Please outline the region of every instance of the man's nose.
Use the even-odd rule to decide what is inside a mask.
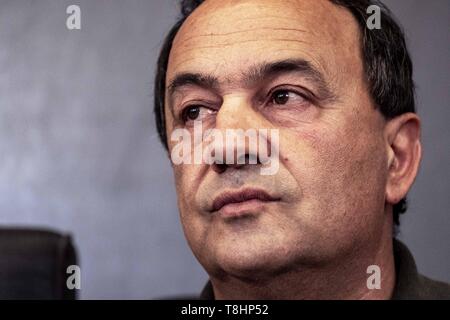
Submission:
[[[259,114],[252,105],[250,98],[243,94],[236,94],[234,95],[224,96],[222,105],[217,114],[216,119],[216,128],[220,130],[233,129],[245,129],[255,128],[259,126],[258,121],[260,116]]]
[[[223,103],[216,116],[216,129],[220,130],[224,138],[219,155],[214,158],[215,160],[212,165],[212,169],[220,174],[228,169],[243,169],[251,165],[261,166],[259,154],[260,144],[267,144],[266,140],[259,137],[259,130],[262,126],[263,122],[259,113],[253,108],[251,103],[243,96],[235,95],[224,98]]]

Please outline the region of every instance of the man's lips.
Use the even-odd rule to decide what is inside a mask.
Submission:
[[[248,202],[247,201],[255,200],[263,202],[278,201],[280,200],[280,198],[271,196],[270,194],[265,191],[261,189],[245,189],[240,191],[234,192],[225,192],[216,197],[213,202],[211,212],[215,212],[220,210],[223,207],[229,204]]]

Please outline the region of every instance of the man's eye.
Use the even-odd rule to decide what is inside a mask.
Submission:
[[[182,112],[182,120],[185,122],[198,120],[202,120],[201,118],[212,111],[205,107],[197,105],[191,105],[193,106],[186,107]]]
[[[281,89],[283,90],[277,90],[273,92],[270,98],[270,103],[277,105],[283,105],[287,104],[289,100],[293,100],[290,102],[294,102],[300,103],[305,102],[306,99],[301,95],[291,90]]]
[[[196,106],[192,106],[194,107],[189,107],[184,110],[183,112],[184,120],[196,120],[198,117],[200,113],[200,107]]]

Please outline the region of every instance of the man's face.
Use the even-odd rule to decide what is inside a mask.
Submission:
[[[166,86],[181,73],[203,74],[218,80],[211,86],[192,83],[178,87],[172,95],[166,90],[166,123],[170,151],[177,142],[169,140],[174,129],[183,128],[193,131],[193,120],[202,121],[203,129],[279,129],[279,168],[275,175],[261,175],[260,164],[228,166],[221,170],[207,164],[191,164],[173,165],[182,224],[188,241],[196,257],[210,274],[230,273],[242,276],[268,274],[307,264],[326,264],[358,247],[359,243],[376,242],[385,219],[385,190],[388,165],[383,130],[385,122],[380,112],[375,109],[368,92],[362,61],[358,27],[350,12],[325,0],[283,1],[270,0],[226,1],[210,1],[204,3],[185,22],[176,37],[170,54]],[[263,190],[276,200],[249,204],[243,214],[231,217],[212,210],[214,199],[225,192],[236,192],[252,189]],[[285,66],[268,73],[254,72],[260,69],[267,70],[276,63]]]

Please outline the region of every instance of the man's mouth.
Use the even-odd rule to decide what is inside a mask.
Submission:
[[[238,216],[256,211],[265,203],[279,201],[281,198],[272,196],[264,190],[260,189],[247,188],[240,191],[230,192],[225,192],[216,197],[213,202],[211,212],[219,212],[223,215],[228,216]]]

